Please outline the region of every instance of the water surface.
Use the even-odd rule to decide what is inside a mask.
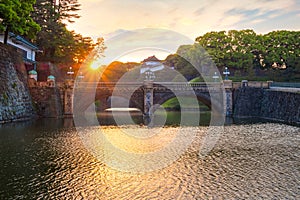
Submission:
[[[265,123],[242,125],[233,125],[225,126],[225,131],[221,136],[214,148],[203,160],[198,154],[202,139],[208,127],[204,126],[192,128],[196,135],[195,140],[187,150],[177,161],[162,169],[146,173],[133,173],[121,172],[111,168],[98,160],[86,149],[76,131],[71,120],[46,119],[32,122],[5,124],[0,129],[0,161],[1,165],[0,172],[0,199],[299,199],[300,163],[300,128],[283,124]],[[111,131],[116,127],[109,126],[101,127]],[[89,127],[90,130],[97,131],[99,126]],[[166,133],[175,127],[164,127]],[[132,128],[132,126],[124,126],[124,128]],[[185,130],[191,132],[191,127]],[[142,146],[136,146],[143,150]]]

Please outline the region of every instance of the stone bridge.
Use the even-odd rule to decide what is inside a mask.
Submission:
[[[103,111],[108,108],[120,107],[133,108],[138,108],[145,116],[150,115],[154,112],[157,107],[169,99],[176,97],[182,105],[181,109],[185,109],[185,105],[191,102],[185,102],[186,97],[195,97],[191,99],[202,102],[214,111],[225,114],[228,116],[243,117],[256,117],[279,120],[300,124],[300,92],[300,85],[291,87],[283,86],[269,82],[249,82],[245,81],[239,82],[234,82],[227,80],[220,83],[181,83],[159,82],[127,83],[76,83],[72,80],[68,80],[64,82],[40,82],[30,79],[28,83],[33,102],[39,115],[43,117],[58,117],[62,115],[66,116],[81,115],[92,105],[97,104],[98,111]]]
[[[183,106],[181,109],[190,102],[186,102],[186,97],[192,97],[196,106],[198,106],[198,101],[202,102],[211,109],[229,116],[232,112],[232,89],[233,89],[231,81],[225,81],[221,83],[206,83],[200,82],[196,83],[164,82],[151,82],[151,81],[140,83],[136,82],[124,83],[93,83],[83,82],[75,83],[71,81],[64,84],[64,96],[63,100],[64,104],[64,115],[79,115],[85,111],[88,107],[96,102],[98,105],[98,111],[103,111],[108,108],[116,107],[137,108],[142,111],[144,115],[150,115],[161,105],[168,100],[175,97],[179,100],[180,105]]]

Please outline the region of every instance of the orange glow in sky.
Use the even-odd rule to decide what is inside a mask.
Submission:
[[[155,50],[151,51],[152,50],[138,50],[140,51],[135,51],[124,55],[117,59],[118,61],[125,62],[141,62],[148,57],[151,56],[155,55],[158,59],[163,60],[171,53],[167,52]]]
[[[300,4],[299,0],[274,0],[270,1],[252,0],[246,0],[242,1],[238,0],[222,1],[200,0],[179,1],[169,0],[160,1],[120,0],[82,0],[80,10],[78,13],[81,17],[73,23],[68,24],[68,29],[73,30],[86,36],[90,36],[95,39],[100,36],[107,38],[123,30],[132,30],[140,28],[164,28],[179,32],[193,39],[207,32],[236,29],[254,29],[255,32],[262,33],[266,33],[277,29],[299,30],[300,26],[299,21],[300,17],[298,8]]]
[[[90,67],[92,70],[96,70],[100,68],[100,66],[98,62],[92,62],[90,66]]]
[[[118,0],[87,0],[80,1],[81,5],[80,10],[77,12],[81,17],[75,20],[75,23],[68,23],[68,29],[92,38],[95,40],[100,37],[104,37],[105,42],[114,37],[132,30],[148,28],[160,28],[173,31],[184,35],[193,41],[197,37],[209,32],[214,31],[252,29],[257,33],[266,33],[276,30],[300,30],[299,0],[274,0],[270,1],[252,0],[246,0],[242,1],[238,0],[222,1],[200,0],[181,1],[167,0],[162,1]],[[112,54],[119,59],[105,59],[110,61],[117,60],[124,62],[139,62],[148,57],[154,55],[159,59],[163,59],[167,56],[160,56],[159,53],[122,55],[118,53]],[[176,42],[176,38],[168,35],[163,35],[161,42],[167,39]],[[129,43],[134,43],[143,40],[143,34],[141,34],[134,40],[128,40]],[[91,69],[97,70],[99,66],[92,65]],[[153,38],[153,43],[159,43],[157,39]],[[172,49],[166,48],[175,53],[177,48]],[[101,64],[107,65],[111,62],[105,62]],[[179,45],[184,45],[184,42]]]

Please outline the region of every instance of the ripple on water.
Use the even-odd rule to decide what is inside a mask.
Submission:
[[[0,199],[130,199],[206,199],[210,198],[225,199],[254,199],[258,198],[277,199],[287,198],[292,199],[299,199],[300,158],[300,131],[299,127],[268,123],[266,124],[226,126],[216,145],[206,157],[201,160],[198,155],[199,148],[207,127],[195,128],[186,128],[187,132],[195,131],[196,138],[184,154],[175,162],[163,169],[150,172],[137,174],[121,172],[110,168],[96,159],[85,147],[74,129],[64,129],[35,139],[27,145],[22,155],[27,159],[18,164],[19,155],[12,159],[13,165],[5,164],[17,171],[28,167],[23,173],[19,172],[7,179],[8,186],[0,189]],[[165,127],[166,132],[173,133],[175,127]],[[134,151],[139,151],[143,148],[135,144]],[[7,172],[14,174],[6,168],[2,169],[1,173]],[[107,127],[109,134],[114,134],[111,127]],[[147,151],[151,150],[151,146],[146,146]],[[165,137],[161,141],[167,141]],[[155,139],[159,141],[159,136]]]

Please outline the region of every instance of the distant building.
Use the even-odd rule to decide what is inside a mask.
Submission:
[[[142,65],[140,70],[140,74],[144,74],[147,71],[153,71],[151,72],[159,71],[163,69],[164,69],[164,65],[162,64],[160,60],[158,60],[154,55],[152,56],[151,56],[147,58],[142,61]]]
[[[17,52],[18,52],[23,56],[23,60],[27,70],[30,71],[28,70],[36,69],[36,64],[35,57],[37,50],[38,52],[38,47],[28,41],[24,38],[20,36],[10,32],[9,35],[7,43],[15,48],[16,48]],[[4,34],[2,33],[0,33],[0,42],[4,43]]]

